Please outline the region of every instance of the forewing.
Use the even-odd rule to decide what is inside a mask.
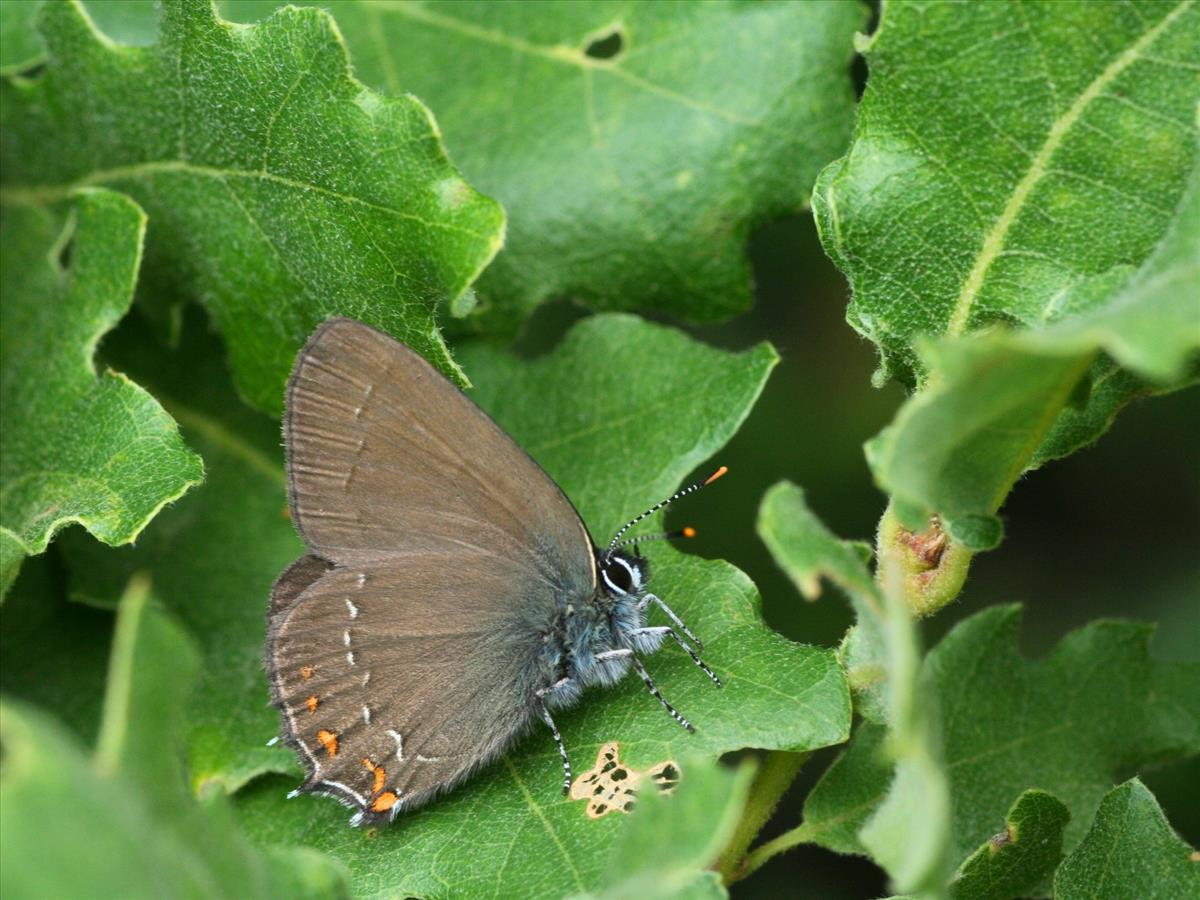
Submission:
[[[535,664],[542,642],[537,620],[511,612],[547,607],[549,584],[522,582],[519,567],[469,550],[451,554],[414,551],[380,565],[337,568],[325,573],[271,620],[267,651],[273,701],[281,712],[285,740],[297,750],[309,773],[301,792],[328,793],[362,812],[351,821],[383,822],[449,788],[503,750],[529,724],[536,681]]]
[[[397,552],[451,552],[461,547],[485,549],[499,556],[517,559],[574,594],[590,595],[595,583],[591,540],[575,509],[550,477],[475,404],[413,351],[385,335],[350,319],[333,319],[319,329],[299,355],[288,388],[284,433],[288,457],[289,492],[294,522],[313,553],[342,565],[364,564]]]

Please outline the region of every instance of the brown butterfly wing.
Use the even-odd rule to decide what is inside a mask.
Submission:
[[[351,821],[383,822],[448,788],[497,755],[530,723],[533,661],[541,638],[517,617],[504,614],[528,598],[529,585],[521,585],[518,567],[471,550],[450,554],[420,551],[377,565],[329,569],[272,619],[268,663],[274,704],[281,710],[285,740],[298,752],[309,773],[301,792],[327,793],[363,812]]]
[[[305,555],[296,560],[279,576],[273,586],[268,611],[268,621],[274,620],[280,613],[285,612],[308,587],[333,568],[332,564],[315,555]]]
[[[311,551],[280,576],[272,596],[266,657],[274,701],[281,710],[285,736],[310,771],[303,790],[326,792],[361,810],[366,821],[385,821],[399,809],[415,807],[499,753],[528,723],[536,680],[534,668],[542,633],[560,607],[592,597],[596,582],[591,540],[570,502],[534,461],[466,397],[410,349],[356,321],[334,320],[319,328],[299,356],[289,386],[284,430],[288,456],[289,493],[294,522]]]
[[[415,352],[385,335],[353,320],[335,319],[323,324],[300,353],[288,387],[285,426],[290,500],[295,524],[313,553],[340,565],[352,565],[411,550],[453,551],[464,546],[477,546],[524,561],[529,569],[590,595],[595,579],[590,536],[569,500],[543,470],[476,405]]]

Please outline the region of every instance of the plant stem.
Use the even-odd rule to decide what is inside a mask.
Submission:
[[[747,850],[770,818],[783,795],[791,785],[811,753],[798,753],[783,751],[771,751],[767,755],[752,785],[743,814],[731,841],[716,866],[724,884],[728,885],[746,876]]]
[[[800,845],[811,841],[810,831],[804,822],[783,834],[757,847],[745,856],[743,863],[737,874],[738,879],[747,877],[771,859],[780,854]]]

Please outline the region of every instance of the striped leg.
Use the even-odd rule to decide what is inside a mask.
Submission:
[[[652,626],[639,629],[630,632],[630,637],[642,634],[657,634],[672,637],[689,656],[698,667],[707,674],[717,687],[723,687],[721,680],[703,661],[686,641],[673,629],[667,626]]]
[[[650,603],[654,603],[666,614],[679,630],[701,651],[703,650],[703,643],[686,625],[670,607],[659,597],[651,593],[646,593],[637,605],[643,613]]]
[[[679,714],[671,704],[664,698],[639,659],[633,657],[632,664],[650,692],[655,696],[675,720],[689,732],[695,732],[694,728],[689,721]]]
[[[539,714],[550,730],[558,748],[562,761],[564,773],[563,794],[569,794],[573,779],[569,758],[560,734],[544,702],[544,696],[562,685],[568,679],[564,679],[549,688],[537,691],[535,697]]]
[[[596,654],[595,660],[599,662],[613,659],[617,659],[631,657],[635,651],[627,648],[619,648],[606,651]]]

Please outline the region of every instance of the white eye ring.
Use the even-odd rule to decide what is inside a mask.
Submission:
[[[609,590],[618,595],[622,596],[626,596],[627,592],[618,587],[609,577],[606,571],[602,569],[601,574],[602,577]]]
[[[643,586],[641,574],[638,568],[629,564],[626,560],[620,557],[614,557],[612,561],[621,564],[628,574],[632,590],[627,591],[620,588],[610,579],[605,568],[600,571],[605,582],[611,590],[622,596],[639,593]]]

